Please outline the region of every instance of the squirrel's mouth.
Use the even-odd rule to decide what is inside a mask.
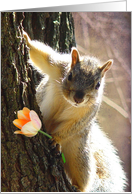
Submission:
[[[70,95],[68,96],[64,96],[65,100],[71,104],[73,106],[77,108],[88,106],[90,107],[91,106],[96,103],[96,101],[94,97],[87,95],[84,96],[83,99],[81,99],[75,100],[74,96]]]
[[[68,90],[64,88],[63,89],[63,95],[66,101],[70,103],[72,106],[77,107],[83,107],[88,105],[91,106],[95,101],[95,97],[89,93],[87,93],[83,91],[79,90],[75,91],[76,90]]]
[[[74,104],[74,107],[83,107],[85,105],[83,104],[76,104],[78,103]]]
[[[77,108],[78,107],[83,107],[87,105],[88,99],[82,98],[84,99],[78,100],[75,101],[74,97],[70,97],[69,95],[69,98],[65,97],[65,101],[66,100],[73,106]]]

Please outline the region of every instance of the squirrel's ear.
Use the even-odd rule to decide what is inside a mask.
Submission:
[[[113,63],[113,60],[111,59],[109,60],[101,67],[100,66],[102,77],[103,77],[108,70],[109,70]]]
[[[80,58],[78,50],[74,47],[73,47],[71,51],[72,62],[71,63],[71,68],[73,68],[78,61],[79,63]]]

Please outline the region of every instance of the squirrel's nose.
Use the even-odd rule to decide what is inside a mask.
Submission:
[[[83,96],[84,98],[84,92],[80,91],[77,91],[74,96],[75,97],[73,97],[75,102],[79,104],[80,103],[84,101]]]

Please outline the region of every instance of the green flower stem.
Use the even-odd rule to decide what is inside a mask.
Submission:
[[[65,163],[66,161],[64,154],[63,153],[61,154],[63,162]]]
[[[38,132],[42,133],[43,134],[49,138],[51,139],[53,137],[48,134],[40,130]],[[61,154],[63,162],[65,163],[66,161],[64,154],[63,153]]]
[[[40,130],[38,131],[51,139],[53,137],[48,134]]]

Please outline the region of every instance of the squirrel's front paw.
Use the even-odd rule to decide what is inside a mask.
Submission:
[[[55,150],[55,155],[60,156],[61,154],[61,146],[57,143],[56,142],[54,138],[50,139],[49,140],[49,141],[51,149]]]
[[[72,188],[75,189],[76,192],[81,192],[81,191],[77,185],[72,185]]]

